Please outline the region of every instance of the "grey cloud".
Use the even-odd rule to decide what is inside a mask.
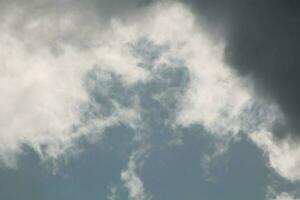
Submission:
[[[112,17],[121,16],[125,14],[132,14],[132,11],[144,6],[147,5],[153,1],[154,0],[127,0],[123,1],[115,0],[86,0],[88,1],[81,0],[77,0],[74,2],[77,2],[82,5],[85,6],[91,10],[95,9],[98,14],[98,15],[108,17],[108,18]]]
[[[116,19],[124,21],[130,21],[137,15],[141,9],[151,4],[153,0],[124,0],[122,1],[116,0],[39,0],[41,1],[33,0],[23,1],[15,0],[4,0],[0,2],[0,17],[4,20],[0,26],[0,30],[5,31],[9,30],[11,35],[15,36],[25,43],[30,43],[28,36],[32,40],[38,41],[42,37],[46,45],[52,48],[53,53],[58,54],[62,54],[60,46],[64,44],[72,45],[77,48],[85,48],[98,44],[95,40],[97,34],[101,31],[109,29],[110,24],[113,19]],[[55,33],[52,32],[55,28]]]
[[[283,113],[284,119],[280,119],[274,126],[273,131],[278,138],[284,138],[287,136],[300,136],[299,128],[300,116],[300,95],[299,91],[300,81],[300,59],[299,55],[300,49],[300,13],[299,11],[300,5],[299,1],[291,0],[231,0],[227,1],[217,0],[213,1],[205,0],[187,0],[186,3],[191,6],[194,11],[200,18],[205,20],[207,25],[211,31],[221,30],[226,37],[227,43],[225,54],[225,59],[239,75],[251,78],[255,86],[257,93],[277,104]]]
[[[52,0],[54,1],[48,0],[40,0],[42,1],[34,0],[23,1],[15,0],[10,1],[8,0],[4,0],[0,2],[1,7],[2,15],[6,14],[11,10],[7,10],[13,6],[17,8],[24,8],[32,12],[27,12],[28,15],[33,15],[38,13],[42,15],[42,11],[47,11],[43,14],[50,12],[62,13],[67,11],[74,10],[79,10],[82,12],[91,12],[95,11],[97,15],[107,18],[115,17],[123,15],[125,13],[129,14],[133,10],[140,8],[149,4],[153,2],[153,0],[125,0],[121,1],[117,0]]]

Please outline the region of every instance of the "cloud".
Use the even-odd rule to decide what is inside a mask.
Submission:
[[[272,21],[269,15],[261,20],[257,19],[268,7],[252,8],[256,15],[243,16],[248,13],[242,5],[232,0],[224,6],[222,2],[211,3],[207,1],[186,1],[195,6],[191,9],[182,3],[167,1],[152,3],[125,0],[118,4],[113,4],[109,1],[43,1],[22,3],[17,1],[1,2],[3,22],[0,26],[0,89],[1,93],[0,106],[0,158],[6,165],[14,166],[16,155],[22,154],[23,145],[31,146],[44,159],[56,159],[78,150],[76,144],[79,138],[99,139],[108,127],[123,123],[133,128],[136,133],[136,144],[141,145],[141,140],[151,143],[154,136],[147,135],[157,127],[149,127],[151,120],[172,128],[185,127],[195,124],[200,124],[212,135],[223,139],[216,151],[203,159],[209,164],[213,158],[225,152],[230,140],[237,138],[239,133],[254,133],[249,136],[268,155],[270,165],[282,176],[293,181],[299,180],[299,149],[296,143],[291,142],[298,128],[297,89],[298,83],[296,67],[297,59],[294,55],[298,47],[294,46],[289,47],[291,43],[297,41],[296,37],[288,38],[290,32],[300,30],[288,24],[288,17],[294,18],[299,15],[289,6],[276,0],[274,10],[279,13],[277,6],[286,5],[285,11],[291,9],[291,13],[282,18],[279,14],[275,16],[275,32],[267,25]],[[131,199],[151,199],[145,188],[139,172],[146,157],[144,151],[138,148],[131,154],[126,168],[121,173],[121,179]],[[148,102],[156,102],[154,111],[146,107]],[[283,193],[276,200],[294,198]],[[156,114],[160,108],[168,114],[161,116]],[[192,13],[194,8],[199,12],[199,18]],[[221,31],[219,24],[229,25]],[[278,140],[278,135],[284,135],[285,140]],[[291,66],[284,70],[280,67],[286,65]],[[260,5],[257,0],[252,5]],[[174,83],[174,79],[178,79],[180,83]],[[112,200],[116,191],[112,190]],[[269,97],[262,101],[261,96]],[[157,87],[153,92],[150,87]],[[146,92],[146,99],[141,97]],[[281,26],[288,30],[280,30]],[[262,34],[268,33],[270,38]],[[140,129],[146,132],[141,134]]]
[[[4,111],[0,116],[1,159],[8,165],[13,165],[15,156],[22,153],[22,145],[29,145],[44,159],[56,159],[73,151],[77,151],[76,141],[82,137],[94,139],[95,133],[100,139],[106,128],[123,122],[134,129],[148,128],[150,120],[159,120],[159,125],[178,127],[199,124],[214,136],[223,137],[226,142],[233,139],[241,132],[257,132],[273,123],[273,108],[256,98],[248,81],[237,77],[224,60],[228,40],[221,35],[210,33],[205,23],[201,24],[195,17],[191,10],[182,3],[165,1],[139,8],[134,15],[139,14],[139,18],[127,16],[120,20],[119,15],[102,17],[108,22],[102,24],[101,17],[94,9],[85,9],[98,2],[89,1],[85,6],[77,6],[85,3],[78,1],[58,1],[54,3],[31,1],[27,4],[10,3],[6,5],[11,12],[2,13],[5,19],[1,25],[0,44],[5,48],[0,49],[0,56],[2,61],[0,77],[2,96],[0,103],[0,109]],[[137,166],[145,157],[140,158],[133,152],[126,169],[120,175],[132,198],[146,197],[142,180],[137,174]],[[168,112],[168,116],[148,116],[158,114],[147,110],[145,102],[141,97],[142,91],[147,91],[153,101],[157,102]],[[135,137],[146,137],[151,144],[151,136],[137,132]],[[152,84],[164,92],[151,91]],[[226,150],[221,141],[222,150],[213,154],[218,155]],[[210,163],[213,156],[204,158]],[[174,83],[174,78],[180,80],[180,83]],[[58,10],[53,9],[61,5]]]
[[[225,134],[230,133],[235,134],[242,130],[243,126],[241,121],[243,116],[258,100],[254,99],[251,86],[247,80],[239,79],[224,61],[224,57],[226,42],[222,36],[218,34],[214,35],[207,31],[206,26],[201,24],[199,25],[190,9],[183,4],[179,3],[171,3],[167,1],[156,4],[145,13],[145,17],[132,25],[129,31],[133,31],[135,27],[142,27],[140,23],[147,23],[148,25],[142,29],[140,35],[145,35],[157,44],[165,48],[158,60],[154,64],[159,67],[162,64],[167,64],[171,60],[180,60],[187,69],[190,75],[188,88],[183,97],[181,108],[177,114],[177,122],[179,125],[188,126],[194,123],[201,124],[211,132],[218,134]]]
[[[264,1],[232,0],[227,2],[217,1],[212,2],[204,0],[196,1],[190,0],[185,3],[191,6],[200,19],[206,21],[207,26],[213,31],[220,30],[224,33],[226,44],[225,55],[225,59],[230,66],[240,75],[252,79],[257,93],[278,105],[284,115],[285,120],[275,124],[272,133],[280,138],[290,135],[295,136],[299,135],[298,131],[299,117],[300,115],[298,102],[300,96],[297,89],[300,81],[298,74],[299,57],[296,52],[299,52],[299,46],[295,44],[299,43],[299,20],[300,16],[298,11],[300,4],[296,1],[284,1],[280,0],[270,1]]]
[[[299,157],[300,153],[300,149],[296,141],[286,140],[279,141],[269,132],[256,132],[251,135],[251,139],[266,153],[269,159],[270,166],[275,169],[276,172],[282,176],[292,181],[300,180],[300,174],[299,169],[300,165],[300,161]]]
[[[0,40],[2,48],[0,52],[2,59],[0,80],[2,95],[0,106],[3,111],[0,116],[1,130],[1,152],[3,160],[13,160],[15,154],[22,154],[22,145],[30,145],[44,158],[57,158],[73,145],[75,140],[97,129],[104,131],[107,127],[125,120],[129,121],[138,118],[137,107],[125,108],[118,101],[110,100],[115,110],[110,116],[96,115],[88,109],[91,108],[101,110],[103,106],[96,101],[92,90],[102,90],[100,95],[109,97],[112,91],[106,90],[112,82],[111,75],[118,78],[125,87],[133,87],[136,83],[150,80],[149,71],[138,65],[142,60],[132,51],[132,44],[145,37],[159,45],[169,48],[166,54],[156,61],[155,66],[162,66],[176,57],[184,62],[189,62],[190,57],[185,55],[198,53],[193,49],[192,42],[201,41],[206,45],[202,50],[212,45],[200,31],[196,33],[193,27],[193,15],[181,4],[158,3],[144,10],[143,16],[128,23],[112,16],[108,24],[101,24],[96,18],[96,13],[86,11],[84,6],[78,6],[76,1],[64,1],[50,2],[45,0],[40,2],[31,1],[26,4],[15,2],[2,2],[4,8],[11,11],[2,13],[4,19],[1,28]],[[213,55],[203,55],[207,61]],[[194,66],[188,63],[187,67],[190,71]],[[210,51],[218,52],[219,47]],[[89,76],[95,79],[93,81],[89,80]],[[167,23],[171,26],[161,26]],[[189,38],[196,37],[195,41]],[[194,36],[200,32],[200,36]],[[89,74],[95,73],[94,77]],[[91,20],[89,24],[85,22]],[[144,24],[149,24],[145,28]],[[55,9],[58,5],[59,9]]]
[[[299,199],[292,196],[287,193],[283,192],[285,193],[282,193],[275,197],[273,200],[299,200]]]
[[[224,102],[234,103],[233,109],[225,105],[230,114],[225,117],[211,117],[212,121],[220,123],[221,130],[242,130],[247,133],[254,133],[249,135],[257,145],[263,149],[269,159],[270,166],[280,175],[292,181],[299,180],[299,147],[299,119],[300,113],[298,88],[300,79],[299,74],[299,44],[299,30],[300,15],[298,11],[300,6],[299,1],[287,1],[277,0],[273,1],[245,0],[216,1],[198,0],[188,0],[183,3],[191,8],[195,16],[195,22],[200,28],[205,26],[206,30],[213,35],[223,35],[224,47],[219,57],[223,57],[223,62],[218,62],[231,68],[233,73],[240,78],[228,76],[226,83],[217,84],[225,94],[218,93],[211,89],[209,94],[215,94],[213,100],[217,104],[208,112],[213,114],[216,109],[221,108]],[[240,79],[246,79],[251,82],[251,90],[245,91],[236,81]],[[247,118],[252,128],[248,129],[249,124],[243,120],[245,107]],[[195,102],[199,100],[195,89],[191,93]],[[185,116],[199,116],[198,119],[202,120],[200,112],[194,111],[192,115]],[[255,107],[261,98],[265,100],[262,106]],[[262,122],[259,127],[255,127],[257,120]],[[193,88],[201,88],[200,82]],[[225,74],[221,72],[213,77],[222,77],[218,74]],[[283,195],[279,198],[292,198]],[[206,105],[204,110],[211,107]],[[191,110],[198,108],[191,106]],[[259,112],[264,114],[255,116]]]
[[[107,200],[116,200],[117,198],[117,188],[115,187],[111,187],[110,190],[110,192],[107,197]]]
[[[247,82],[238,78],[223,60],[226,42],[222,36],[208,32],[206,26],[199,24],[190,9],[183,4],[169,1],[158,2],[147,7],[139,7],[135,14],[140,14],[138,18],[126,17],[120,20],[119,15],[103,17],[107,22],[102,24],[101,17],[90,6],[98,3],[93,1],[84,2],[78,1],[64,1],[50,2],[45,0],[40,2],[31,1],[27,4],[17,3],[3,3],[12,12],[2,13],[4,20],[1,29],[0,42],[5,49],[0,50],[2,61],[0,78],[2,95],[0,106],[5,112],[0,113],[1,132],[0,136],[3,144],[0,150],[3,160],[13,160],[15,154],[22,154],[22,145],[30,145],[44,158],[56,159],[70,150],[76,152],[76,140],[83,136],[90,137],[95,132],[104,132],[107,127],[120,123],[126,123],[133,127],[135,122],[143,123],[140,95],[132,90],[143,83],[155,83],[165,88],[165,93],[153,93],[153,98],[165,107],[173,116],[165,121],[176,126],[188,126],[195,123],[203,126],[212,134],[230,138],[237,135],[240,131],[250,131],[262,125],[266,120],[256,119],[258,107],[264,107],[254,97]],[[127,94],[126,105],[121,100],[116,91]],[[174,76],[180,77],[181,84],[171,83]],[[171,102],[168,95],[176,95],[176,102]],[[120,85],[121,89],[117,89],[114,85]]]
[[[143,164],[144,156],[146,155],[147,151],[147,147],[142,147],[131,154],[129,159],[127,168],[121,172],[121,179],[124,183],[124,184],[127,189],[129,194],[129,198],[133,200],[149,200],[153,198],[150,195],[146,194],[143,183],[139,176],[137,174],[137,170],[142,167],[140,166]]]
[[[182,106],[182,110],[179,115],[178,120],[181,124],[188,125],[195,123],[199,123],[208,129],[208,131],[217,134],[226,134],[230,133],[235,134],[239,132],[242,128],[241,121],[241,116],[244,111],[253,101],[251,95],[247,90],[246,86],[236,77],[231,73],[228,66],[223,62],[224,42],[216,43],[206,35],[198,32],[197,36],[191,36],[190,39],[186,41],[185,50],[183,57],[192,75],[190,86],[185,96],[184,102]]]
[[[92,132],[103,132],[105,128],[120,122],[129,123],[138,117],[135,112],[129,108],[124,108],[115,102],[114,106],[115,110],[110,116],[94,116],[89,107],[97,108],[102,105],[96,105],[90,91],[92,84],[87,85],[86,80],[89,74],[96,68],[99,75],[94,81],[104,80],[111,74],[116,74],[125,85],[130,85],[143,80],[147,78],[147,73],[142,68],[137,67],[138,59],[130,53],[130,47],[127,38],[112,23],[105,33],[94,24],[89,26],[82,26],[84,16],[74,17],[71,10],[62,13],[51,10],[38,18],[34,17],[34,13],[26,18],[22,15],[31,7],[47,6],[47,1],[39,3],[33,2],[25,5],[16,3],[2,3],[8,6],[11,12],[5,13],[3,22],[1,26],[0,42],[2,47],[0,51],[1,62],[0,69],[1,95],[0,106],[1,112],[0,117],[1,159],[6,165],[13,166],[15,162],[15,155],[22,154],[22,145],[29,145],[40,154],[42,159],[56,159],[67,151],[71,149],[77,139]],[[83,40],[78,44],[73,41],[64,41],[69,37],[79,37]],[[94,30],[95,35],[86,33],[90,29]],[[102,90],[110,85],[101,85]],[[107,77],[101,76],[108,73]],[[15,29],[21,30],[22,34]]]

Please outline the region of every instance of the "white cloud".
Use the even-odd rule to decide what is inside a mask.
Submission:
[[[178,113],[177,122],[179,125],[188,126],[192,124],[201,124],[211,133],[218,136],[225,137],[225,141],[236,136],[240,131],[250,135],[254,142],[265,151],[269,158],[270,165],[277,173],[286,178],[293,181],[300,180],[300,161],[299,157],[300,153],[300,149],[297,144],[288,139],[277,141],[272,137],[272,134],[265,130],[270,130],[276,119],[279,119],[282,114],[276,106],[269,102],[265,102],[253,94],[252,87],[248,81],[239,79],[230,69],[224,61],[224,48],[227,42],[222,39],[207,33],[200,23],[196,26],[191,11],[181,4],[168,4],[167,10],[162,2],[152,9],[151,14],[159,11],[163,6],[165,10],[163,14],[159,14],[147,18],[151,18],[149,29],[145,28],[149,38],[159,44],[168,46],[168,52],[167,50],[155,64],[167,63],[170,59],[174,58],[182,60],[190,72],[191,78],[190,84],[182,102],[181,109]],[[214,154],[207,156],[207,162],[214,158]],[[226,151],[226,146],[223,146],[223,151]],[[215,154],[220,155],[217,151]]]
[[[42,14],[37,10],[30,15],[26,12],[32,8],[24,4],[7,4],[11,12],[5,12],[1,26],[0,42],[1,46],[0,53],[1,61],[0,70],[1,94],[0,107],[1,111],[0,118],[0,131],[2,160],[14,160],[12,155],[22,153],[22,144],[30,145],[43,156],[55,158],[64,153],[66,149],[72,146],[73,140],[87,134],[92,127],[104,128],[126,118],[122,108],[110,118],[104,119],[94,119],[87,124],[81,124],[81,113],[87,104],[92,103],[89,98],[88,92],[84,85],[83,80],[87,73],[96,67],[102,73],[113,73],[118,75],[126,86],[130,86],[140,81],[147,81],[149,74],[143,68],[137,67],[139,60],[132,52],[130,45],[141,38],[146,37],[158,44],[169,46],[169,50],[158,61],[157,66],[175,57],[184,60],[194,77],[186,99],[187,104],[193,104],[193,108],[184,105],[180,119],[183,124],[194,120],[209,127],[213,127],[211,118],[215,118],[222,109],[222,105],[215,109],[209,101],[204,100],[197,105],[190,93],[201,78],[206,82],[196,94],[198,99],[209,92],[215,91],[213,99],[220,101],[220,96],[224,94],[217,84],[230,79],[220,64],[221,54],[219,49],[224,47],[213,44],[203,32],[197,31],[193,24],[193,16],[190,11],[181,4],[168,2],[156,4],[144,10],[137,19],[124,23],[120,20],[114,19],[105,27],[96,20],[86,23],[85,19],[94,19],[90,13],[84,12],[80,14],[80,8],[55,11],[53,8]],[[185,114],[190,110],[207,109],[203,115],[195,114],[195,119],[187,118]],[[132,120],[135,111],[126,110]],[[199,62],[204,70],[198,70]],[[45,11],[42,1],[39,5]],[[198,92],[206,90],[204,94]]]
[[[242,129],[241,118],[247,108],[252,105],[254,101],[247,85],[231,72],[229,66],[226,65],[223,59],[225,41],[219,36],[214,36],[207,32],[201,23],[195,24],[194,16],[190,10],[182,4],[178,3],[171,4],[168,2],[158,4],[153,7],[149,13],[145,13],[147,22],[139,21],[149,25],[140,31],[158,44],[167,46],[168,50],[160,58],[155,64],[169,63],[169,60],[176,59],[182,60],[190,72],[191,78],[191,82],[182,103],[181,109],[178,114],[178,124],[186,126],[195,123],[200,123],[211,132],[217,134],[225,134],[230,133],[235,134]]]
[[[93,37],[81,30],[81,19],[70,17],[66,14],[61,14],[61,18],[46,14],[40,18],[30,18],[26,21],[21,19],[25,30],[21,36],[14,29],[19,20],[17,15],[23,10],[21,6],[16,13],[14,8],[8,13],[1,27],[0,42],[1,47],[0,52],[1,63],[0,68],[0,89],[1,93],[0,108],[0,148],[1,160],[10,166],[14,165],[15,154],[22,154],[22,144],[31,145],[43,158],[57,158],[73,145],[73,141],[97,128],[97,132],[103,131],[107,127],[122,121],[126,123],[136,119],[138,115],[135,111],[118,106],[113,116],[104,119],[98,118],[82,123],[82,113],[88,104],[92,103],[84,83],[84,79],[87,73],[96,67],[102,73],[113,73],[119,76],[125,85],[130,85],[146,79],[148,75],[142,68],[137,67],[138,60],[130,52],[128,42],[113,26],[107,30],[116,34],[114,36],[101,34],[105,31],[98,30],[97,26],[93,27],[99,34]],[[81,36],[85,35],[88,47],[84,48],[79,45],[62,41],[56,44],[57,39],[63,36],[76,35],[77,31]],[[52,52],[55,47],[58,52]],[[98,44],[98,40],[103,42]],[[94,43],[94,46],[88,46]]]
[[[280,140],[276,140],[270,132],[263,131],[261,132],[252,133],[251,138],[267,155],[269,159],[269,163],[271,167],[275,169],[278,174],[292,181],[300,180],[300,148],[298,144],[294,142],[289,139]]]
[[[110,192],[107,197],[107,200],[116,200],[117,198],[117,189],[119,188],[115,187],[111,187],[110,190]]]
[[[0,107],[1,111],[0,118],[1,159],[12,164],[14,155],[22,153],[22,144],[30,145],[44,158],[57,158],[64,154],[66,150],[72,148],[75,140],[95,129],[104,131],[106,127],[122,122],[129,123],[139,118],[138,107],[124,109],[119,106],[114,115],[107,118],[94,118],[82,124],[82,114],[87,104],[93,104],[83,81],[87,73],[96,68],[100,79],[107,79],[106,74],[115,73],[122,81],[125,87],[129,87],[139,82],[151,79],[149,72],[137,65],[140,61],[132,51],[131,45],[143,37],[167,48],[155,63],[155,67],[160,67],[174,59],[182,61],[192,77],[186,93],[182,98],[181,108],[178,112],[177,125],[187,126],[194,123],[202,124],[209,132],[216,134],[237,134],[243,127],[241,117],[246,109],[254,102],[248,91],[223,62],[224,42],[221,37],[217,40],[205,32],[205,27],[195,26],[193,13],[182,4],[166,1],[153,5],[135,13],[140,15],[128,21],[116,18],[104,25],[94,19],[96,14],[82,11],[74,4],[61,4],[66,8],[71,5],[77,9],[58,10],[50,9],[46,13],[35,12],[31,15],[24,14],[30,7],[21,4],[15,7],[11,5],[10,12],[6,12],[1,27],[0,42],[1,46],[0,53],[1,61],[0,70],[1,94]]]
[[[299,200],[299,198],[295,198],[295,197],[290,195],[290,194],[284,192],[278,195],[273,199],[271,200]]]
[[[143,147],[133,152],[130,157],[128,163],[127,168],[121,172],[121,178],[123,182],[129,193],[129,198],[133,200],[150,200],[151,196],[145,193],[144,185],[141,179],[138,175],[137,172],[143,163],[144,157],[147,152],[147,148]]]
[[[0,159],[8,165],[13,165],[15,156],[22,153],[22,144],[31,145],[43,158],[57,158],[73,147],[75,140],[83,136],[90,137],[91,130],[103,131],[108,127],[121,122],[130,124],[140,119],[138,106],[126,109],[119,105],[115,105],[116,110],[112,116],[91,119],[87,122],[82,123],[82,113],[87,105],[95,103],[90,99],[88,91],[84,84],[85,75],[94,68],[98,69],[98,78],[107,79],[106,75],[112,73],[117,75],[126,87],[151,79],[149,72],[137,65],[140,61],[132,52],[131,45],[143,37],[167,48],[154,64],[156,68],[175,59],[182,61],[189,71],[191,78],[186,94],[182,97],[182,103],[177,118],[176,125],[188,126],[195,123],[201,124],[211,133],[229,138],[234,137],[241,131],[249,133],[256,132],[250,136],[256,144],[268,154],[270,165],[282,176],[293,181],[300,179],[300,148],[287,140],[275,141],[270,132],[266,131],[272,122],[272,113],[267,105],[263,111],[265,116],[258,116],[248,112],[259,101],[252,95],[248,85],[233,74],[223,60],[224,49],[226,42],[222,38],[208,34],[200,23],[195,26],[194,17],[191,11],[182,4],[169,1],[164,1],[138,11],[134,15],[139,16],[127,20],[115,18],[105,25],[98,21],[96,13],[83,11],[75,4],[67,9],[48,9],[43,9],[38,12],[28,12],[29,7],[22,4],[10,4],[1,15],[3,19],[0,28],[0,91],[1,95],[0,104]],[[136,172],[143,157],[135,151],[130,157],[127,168],[121,172],[121,178],[129,192],[130,197],[134,199],[146,199],[151,198],[145,192],[143,182]],[[292,197],[284,193],[274,200],[292,200]],[[222,150],[214,155],[220,154],[227,149],[222,145]],[[210,163],[213,156],[205,158]]]
[[[30,145],[44,158],[57,158],[65,153],[67,149],[72,148],[74,141],[84,135],[89,135],[91,131],[96,129],[104,131],[106,127],[122,122],[130,124],[139,118],[139,111],[138,106],[125,109],[118,105],[113,115],[105,118],[94,118],[82,124],[82,114],[87,104],[93,104],[83,80],[88,72],[97,67],[99,79],[107,79],[106,74],[114,73],[118,76],[126,88],[143,81],[147,81],[151,79],[149,72],[137,65],[140,61],[132,51],[130,46],[142,38],[146,38],[158,45],[166,47],[159,59],[154,63],[155,67],[161,67],[165,64],[175,59],[182,61],[189,71],[191,78],[186,94],[182,98],[182,103],[177,118],[176,125],[188,126],[194,123],[202,124],[209,132],[227,137],[231,135],[235,136],[239,131],[247,131],[248,124],[256,124],[257,120],[247,120],[243,119],[255,101],[248,87],[232,73],[223,61],[225,42],[219,37],[213,36],[206,32],[204,27],[195,24],[192,12],[182,4],[169,1],[165,1],[137,11],[134,15],[139,16],[126,20],[115,18],[105,25],[96,20],[96,14],[83,11],[74,4],[68,9],[56,11],[52,9],[38,17],[39,12],[35,12],[31,15],[24,15],[29,7],[22,4],[18,7],[11,6],[10,12],[5,12],[1,26],[0,43],[1,47],[0,52],[0,89],[2,97],[0,101],[0,149],[1,159],[7,163],[12,164],[16,154],[22,153],[22,144]],[[123,172],[122,176],[133,196],[139,196],[139,191],[143,189],[142,182],[135,172],[135,162],[131,161],[128,165],[128,170]],[[138,189],[133,189],[135,184]],[[65,8],[70,4],[64,4]]]

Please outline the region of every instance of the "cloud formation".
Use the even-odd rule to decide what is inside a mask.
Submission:
[[[225,5],[223,1],[196,1],[188,0],[187,4],[167,1],[157,2],[128,0],[114,4],[109,1],[78,1],[45,1],[14,2],[1,2],[3,22],[0,27],[0,43],[3,48],[0,52],[1,61],[0,88],[3,97],[0,101],[0,139],[1,143],[0,152],[2,161],[9,165],[13,165],[15,156],[22,153],[22,145],[29,145],[44,159],[56,159],[70,151],[76,151],[76,141],[82,137],[101,136],[106,128],[121,123],[126,124],[136,131],[136,143],[155,141],[154,127],[149,127],[150,122],[155,122],[158,128],[166,126],[176,128],[199,124],[212,135],[228,140],[235,139],[239,133],[249,133],[254,142],[269,154],[270,165],[282,176],[294,181],[300,179],[298,171],[298,148],[289,139],[297,135],[298,110],[296,87],[298,83],[296,67],[298,60],[294,57],[298,47],[290,45],[297,42],[297,36],[290,37],[288,33],[300,31],[292,25],[285,25],[290,19],[295,19],[298,15],[292,6],[276,0],[273,9],[276,14],[280,7],[291,12],[284,15],[275,15],[273,19],[267,11],[268,5],[257,1],[231,1]],[[149,199],[142,180],[138,175],[138,169],[144,158],[136,150],[132,153],[127,166],[120,174],[131,199]],[[158,116],[158,109],[166,111],[166,115]],[[243,3],[247,4],[254,12],[249,13]],[[191,9],[185,5],[196,5]],[[156,107],[152,111],[148,105]],[[278,198],[291,198],[284,195]],[[221,152],[226,148],[222,145]],[[282,70],[285,65],[289,67]]]
[[[294,141],[288,140],[279,140],[274,139],[274,135],[269,132],[259,132],[251,134],[251,138],[260,148],[264,150],[264,152],[268,154],[270,166],[275,169],[277,173],[278,173],[283,177],[287,178],[292,181],[300,180],[300,173],[299,169],[300,165],[300,161],[299,157],[300,153],[300,149],[298,143]]]
[[[0,77],[4,99],[0,106],[4,111],[0,117],[2,125],[0,136],[3,144],[0,150],[1,158],[7,165],[12,165],[16,155],[21,154],[23,145],[31,146],[43,159],[57,159],[78,150],[76,143],[82,136],[91,139],[100,138],[108,127],[123,123],[136,130],[136,142],[139,146],[141,140],[151,143],[157,142],[155,128],[176,128],[193,124],[200,124],[210,133],[230,140],[242,131],[250,130],[259,123],[255,120],[247,120],[246,115],[256,104],[247,84],[233,74],[223,59],[225,43],[222,37],[214,37],[202,26],[195,26],[195,16],[184,4],[171,2],[162,2],[143,8],[138,18],[119,19],[117,15],[113,17],[100,15],[92,9],[85,10],[86,6],[77,6],[83,3],[78,1],[60,1],[53,3],[46,1],[37,3],[32,1],[28,4],[7,4],[12,12],[4,14],[5,22],[1,27],[0,42],[7,48],[0,52],[3,62]],[[152,194],[148,195],[138,171],[145,158],[134,151],[129,159],[127,167],[120,173],[120,177],[131,199],[150,199]],[[102,23],[102,19],[108,20],[110,22]],[[156,127],[150,127],[153,122]]]
[[[144,159],[145,153],[147,152],[147,148],[143,147],[142,147],[131,154],[129,159],[127,168],[121,172],[121,178],[123,182],[129,193],[129,198],[133,200],[151,200],[152,198],[150,195],[146,194],[144,186],[142,181],[140,177],[138,176],[137,171],[140,169]]]
[[[189,0],[184,2],[191,7],[197,18],[199,23],[204,23],[209,31],[219,33],[224,35],[225,44],[224,59],[229,66],[241,77],[251,80],[254,86],[255,94],[277,107],[275,110],[271,125],[262,128],[260,132],[251,136],[258,145],[269,155],[270,165],[281,175],[291,180],[298,180],[298,148],[294,141],[299,139],[299,120],[300,112],[298,87],[300,83],[299,72],[299,44],[300,20],[299,9],[300,5],[298,1],[289,1],[279,0],[271,1],[247,0],[213,1],[201,0],[197,1]]]
[[[298,10],[300,4],[296,1],[284,1],[280,0],[272,1],[250,1],[246,0],[240,1],[232,0],[228,2],[218,1],[211,2],[203,0],[199,1],[190,0],[187,4],[192,4],[196,14],[205,19],[212,29],[221,29],[226,38],[226,42],[225,59],[238,74],[251,78],[256,86],[257,93],[278,104],[284,116],[284,120],[278,121],[274,126],[272,132],[277,136],[283,138],[287,136],[297,136],[299,112],[297,87],[299,86],[298,67],[299,59],[297,55],[299,39],[297,36],[299,33],[299,20],[300,16]]]
[[[129,84],[145,79],[147,75],[142,68],[137,67],[138,61],[136,57],[130,54],[130,49],[118,28],[111,25],[106,34],[96,26],[98,22],[83,27],[86,16],[84,12],[82,16],[74,16],[72,9],[62,13],[50,9],[43,15],[36,18],[33,11],[40,12],[49,6],[46,2],[32,2],[25,5],[11,2],[2,2],[11,12],[4,13],[4,19],[1,28],[0,42],[2,47],[0,54],[1,58],[1,72],[0,79],[2,96],[0,106],[2,111],[0,116],[1,130],[1,158],[7,165],[14,165],[14,155],[22,153],[22,145],[28,145],[35,149],[43,158],[51,157],[55,159],[64,154],[65,150],[70,148],[78,138],[95,130],[100,131],[120,121],[129,121],[134,118],[134,111],[123,109],[117,105],[115,111],[111,115],[104,118],[100,116],[93,116],[89,109],[91,105],[94,109],[102,105],[95,105],[89,91],[92,87],[91,83],[87,86],[86,81],[89,73],[95,69],[99,71],[98,79],[107,79],[112,72],[119,77],[124,83]],[[80,37],[81,39],[66,41],[65,38]],[[28,15],[28,11],[32,11],[32,15]],[[93,29],[92,33],[85,32]],[[108,85],[101,85],[104,89]]]
[[[222,56],[224,45],[222,41],[214,42],[203,29],[194,27],[194,17],[189,9],[178,3],[163,2],[144,9],[143,15],[137,20],[133,20],[129,23],[112,17],[107,24],[101,23],[100,17],[92,12],[86,12],[85,7],[76,5],[84,2],[77,1],[65,1],[49,2],[45,0],[41,2],[31,1],[25,4],[12,2],[2,3],[5,8],[11,12],[2,12],[4,21],[1,27],[1,44],[7,48],[2,50],[1,78],[3,95],[1,107],[5,111],[1,117],[2,128],[1,135],[4,144],[1,152],[10,152],[21,153],[22,144],[30,145],[42,155],[56,158],[63,153],[65,148],[72,146],[73,140],[87,134],[94,128],[102,129],[127,118],[132,119],[137,107],[124,109],[115,101],[111,102],[116,111],[110,116],[96,116],[87,109],[93,108],[101,110],[90,90],[100,90],[102,96],[110,96],[109,85],[113,77],[117,77],[127,87],[132,87],[136,82],[151,80],[149,73],[143,66],[139,66],[142,59],[132,51],[132,45],[142,38],[147,38],[167,50],[153,63],[155,71],[174,60],[181,61],[192,75],[191,84],[178,115],[178,122],[185,125],[196,122],[202,124],[207,128],[217,132],[229,122],[236,126],[237,116],[247,103],[249,95],[238,86],[238,82],[223,65]],[[187,112],[196,110],[197,114],[194,118],[187,117]],[[223,97],[227,90],[236,90],[234,95]],[[228,127],[229,131],[237,132],[237,127]],[[203,83],[200,88],[195,87],[199,82]],[[235,110],[231,115],[226,109]],[[86,6],[97,2],[89,1]],[[84,23],[90,19],[92,23]],[[155,96],[160,100],[163,96]],[[194,103],[199,98],[201,102]],[[1,153],[5,155],[14,155],[7,153]],[[1,156],[8,160],[8,156]],[[195,44],[202,43],[201,47]],[[88,80],[91,76],[94,81]],[[60,9],[54,10],[58,5]],[[206,108],[204,112],[199,111]],[[224,117],[220,115],[225,113]]]
[[[297,200],[299,199],[292,196],[287,193],[282,193],[280,194],[273,199],[276,200]]]

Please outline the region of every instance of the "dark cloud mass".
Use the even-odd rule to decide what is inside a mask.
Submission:
[[[257,92],[277,104],[282,111],[285,119],[278,120],[273,131],[279,138],[287,136],[300,136],[299,126],[300,122],[300,94],[299,90],[300,82],[300,8],[300,2],[295,0],[231,0],[227,1],[219,0],[187,0],[186,3],[191,6],[195,13],[205,20],[208,25],[214,30],[221,27],[222,31],[226,37],[227,43],[225,54],[225,59],[234,69],[240,75],[250,77],[254,82]]]

